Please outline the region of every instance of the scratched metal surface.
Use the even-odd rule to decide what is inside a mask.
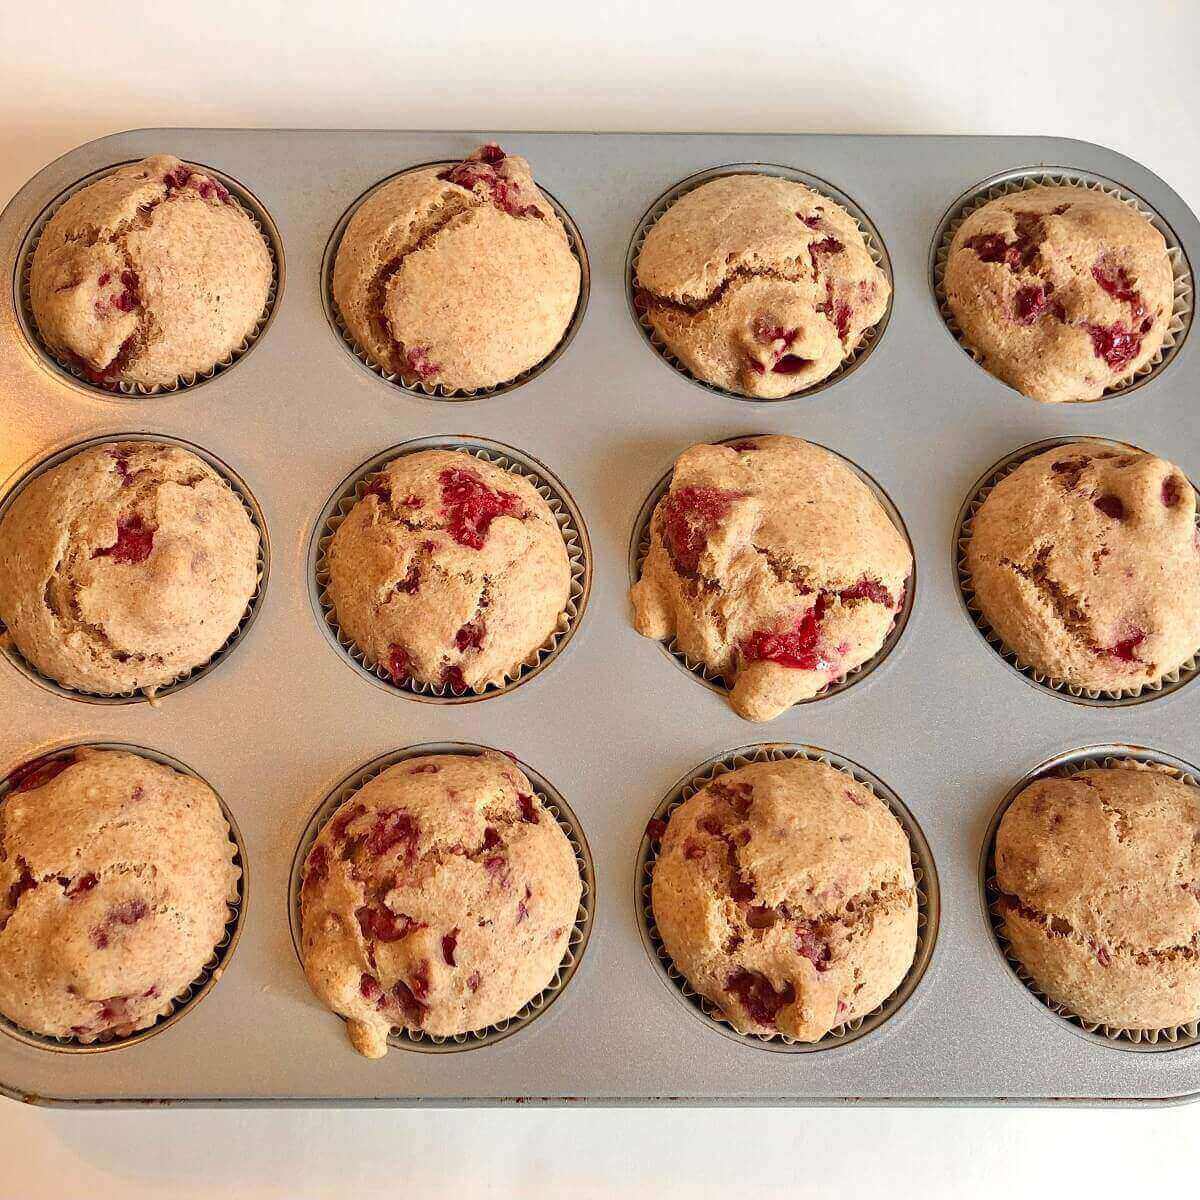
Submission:
[[[0,261],[9,273],[28,226],[49,201],[88,172],[163,149],[222,170],[257,194],[282,233],[287,277],[272,324],[250,354],[201,388],[144,400],[103,397],[69,384],[42,364],[20,333],[9,286],[0,300],[0,478],[7,489],[29,462],[82,437],[138,430],[196,441],[240,473],[263,508],[272,543],[272,572],[260,616],[226,662],[161,705],[90,705],[49,693],[0,662],[0,771],[77,738],[134,742],[174,755],[212,782],[236,815],[247,843],[251,885],[243,938],[223,977],[204,1002],[160,1035],[109,1054],[61,1055],[0,1037],[0,1082],[11,1095],[48,1103],[479,1103],[533,1100],[611,1103],[1114,1102],[1184,1099],[1200,1091],[1200,1048],[1138,1054],[1090,1041],[1035,1002],[998,957],[979,897],[980,849],[995,805],[1015,781],[1047,757],[1092,743],[1139,743],[1194,761],[1200,684],[1133,708],[1089,709],[1027,686],[984,642],[961,606],[951,555],[956,515],[971,484],[1002,455],[1038,438],[1087,433],[1134,442],[1200,475],[1198,338],[1192,337],[1161,376],[1129,396],[1088,405],[1035,406],[984,373],[947,335],[930,292],[929,244],[948,205],[976,182],[1009,168],[1042,165],[1094,170],[1142,196],[1173,225],[1193,263],[1200,261],[1200,224],[1175,193],[1141,165],[1096,145],[1042,138],[396,133],[144,130],[80,147],[40,172],[0,216]],[[499,1044],[453,1055],[394,1051],[375,1064],[352,1053],[341,1024],[310,996],[288,934],[288,869],[307,820],[329,789],[353,769],[385,751],[424,741],[471,741],[512,749],[564,794],[583,825],[594,856],[598,893],[594,931],[581,967],[547,1015]],[[677,779],[710,757],[754,741],[790,741],[826,748],[871,770],[901,797],[929,839],[941,883],[942,923],[931,968],[896,1016],[850,1046],[802,1055],[770,1053],[705,1029],[663,985],[640,942],[635,904],[636,859],[646,820]],[[912,617],[895,651],[860,684],[755,727],[630,628],[626,563],[631,529],[644,498],[684,446],[751,432],[789,432],[829,445],[870,472],[900,509],[916,549],[919,582]],[[456,707],[417,703],[365,681],[329,646],[311,606],[305,565],[312,528],[332,490],[355,466],[396,442],[442,434],[478,435],[517,447],[547,464],[571,491],[590,529],[596,574],[582,629],[550,669],[507,695]],[[490,136],[532,159],[538,178],[577,220],[591,260],[591,303],[576,339],[551,368],[508,395],[457,405],[405,395],[363,369],[332,332],[321,304],[320,267],[327,240],[345,209],[376,181],[410,164],[457,157]],[[680,377],[647,347],[626,305],[624,258],[639,217],[662,192],[693,172],[729,162],[783,163],[828,180],[859,204],[883,235],[895,275],[894,311],[880,344],[857,370],[808,399],[753,405],[710,393]]]

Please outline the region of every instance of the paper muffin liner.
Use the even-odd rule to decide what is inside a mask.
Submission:
[[[847,1046],[870,1034],[896,1014],[916,990],[932,959],[940,925],[940,888],[932,852],[916,820],[896,794],[877,777],[853,761],[817,747],[773,742],[748,745],[705,761],[677,783],[655,809],[640,843],[635,875],[635,901],[643,945],[659,976],[697,1019],[725,1036],[758,1049],[790,1053],[807,1053]],[[832,767],[864,786],[885,804],[904,830],[910,847],[918,910],[917,942],[913,962],[899,986],[883,1003],[868,1014],[837,1026],[815,1042],[804,1042],[779,1034],[771,1035],[740,1033],[711,1000],[696,991],[672,961],[658,930],[652,907],[652,880],[660,848],[649,832],[653,821],[667,822],[676,809],[716,778],[749,764],[798,758]]]
[[[1067,186],[1083,188],[1117,199],[1150,221],[1164,237],[1172,269],[1174,288],[1172,312],[1161,346],[1147,362],[1122,382],[1105,389],[1099,401],[1123,396],[1148,382],[1171,362],[1189,331],[1193,318],[1194,290],[1191,267],[1176,233],[1163,217],[1139,195],[1112,180],[1094,173],[1063,168],[1029,168],[1013,170],[984,180],[958,198],[943,217],[935,234],[930,255],[930,279],[935,301],[945,326],[964,351],[982,367],[982,355],[970,347],[950,308],[944,289],[944,276],[951,243],[961,223],[980,207],[998,198],[1039,186]],[[1096,403],[1091,400],[1073,400],[1065,403]]]
[[[1184,761],[1151,749],[1128,745],[1097,745],[1062,754],[1036,767],[1011,788],[994,813],[985,838],[981,862],[981,889],[983,903],[996,946],[1014,976],[1045,1009],[1064,1022],[1072,1031],[1099,1044],[1127,1050],[1147,1052],[1172,1050],[1194,1045],[1200,1040],[1200,1021],[1156,1029],[1131,1029],[1086,1021],[1060,1002],[1053,1000],[1040,990],[1014,953],[1003,933],[1003,914],[999,904],[1001,896],[995,873],[995,838],[1003,816],[1018,795],[1039,779],[1050,777],[1068,778],[1085,770],[1108,768],[1161,771],[1193,787],[1200,787],[1200,771]]]
[[[248,353],[270,324],[284,281],[284,259],[280,235],[272,219],[260,200],[244,185],[222,172],[195,162],[204,174],[221,183],[252,222],[266,245],[271,260],[272,272],[265,304],[253,328],[238,346],[206,371],[181,375],[171,384],[150,386],[122,381],[108,384],[94,382],[85,375],[79,365],[48,346],[42,338],[33,315],[30,292],[30,278],[34,254],[47,223],[69,198],[123,166],[140,160],[134,159],[108,166],[92,173],[68,187],[46,206],[28,230],[18,254],[18,292],[16,308],[19,323],[31,346],[47,365],[76,385],[107,399],[139,399],[162,395],[172,395],[210,380],[227,370]]]
[[[566,231],[571,250],[580,267],[579,293],[573,314],[558,344],[544,359],[510,379],[488,388],[450,389],[440,384],[431,385],[415,376],[408,377],[384,369],[356,340],[346,324],[334,297],[333,277],[337,254],[347,227],[361,205],[382,188],[401,176],[433,167],[453,167],[459,160],[447,160],[417,165],[395,173],[375,184],[353,202],[338,221],[326,247],[321,269],[322,297],[327,317],[337,338],[361,366],[399,390],[420,398],[447,401],[469,401],[504,395],[531,381],[545,371],[561,357],[579,330],[587,308],[590,292],[590,269],[587,251],[582,235],[573,218],[563,205],[536,180],[538,189],[547,200]]]
[[[537,460],[509,446],[481,438],[460,436],[420,438],[393,446],[364,463],[341,483],[322,511],[309,546],[310,591],[316,615],[328,639],[346,661],[369,680],[412,698],[431,703],[462,704],[504,694],[546,669],[570,642],[582,621],[590,594],[592,575],[591,546],[583,516],[563,483]],[[570,587],[566,606],[548,640],[512,668],[502,681],[457,693],[449,684],[428,684],[410,678],[397,684],[384,664],[372,663],[341,628],[328,590],[329,576],[327,553],[335,532],[353,506],[361,500],[372,477],[398,458],[434,449],[462,452],[517,475],[532,484],[550,508],[565,542],[570,568]]]
[[[580,875],[581,896],[567,948],[553,977],[543,990],[527,1001],[511,1017],[476,1030],[453,1035],[433,1035],[421,1030],[393,1029],[388,1038],[389,1047],[428,1053],[452,1053],[492,1045],[522,1030],[550,1008],[578,970],[591,935],[595,908],[596,888],[592,856],[582,825],[559,791],[540,774],[506,751],[507,755],[528,778],[537,797],[552,815],[571,845]],[[475,757],[492,748],[477,743],[434,742],[412,746],[381,755],[348,775],[326,796],[309,820],[293,858],[289,886],[289,920],[294,949],[303,971],[301,896],[304,865],[313,843],[334,813],[364,785],[394,765],[414,758],[436,755]]]
[[[955,530],[954,563],[962,600],[968,616],[985,640],[1007,665],[1036,687],[1078,704],[1100,707],[1118,707],[1146,702],[1175,692],[1195,678],[1200,668],[1196,654],[1153,683],[1110,690],[1084,688],[1048,674],[1026,663],[1006,645],[986,620],[978,603],[967,562],[967,551],[977,513],[998,483],[1030,459],[1061,446],[1085,442],[1097,443],[1122,451],[1147,452],[1134,445],[1102,437],[1079,435],[1047,439],[1025,446],[1000,460],[977,481],[960,511]],[[1200,513],[1198,509],[1197,524],[1200,529]]]
[[[147,703],[156,707],[164,699],[209,674],[228,657],[256,620],[264,599],[270,566],[270,543],[264,515],[248,485],[228,464],[198,445],[173,436],[141,432],[119,432],[96,436],[74,443],[39,460],[22,473],[0,500],[0,523],[20,493],[37,477],[89,448],[121,442],[139,442],[176,446],[195,455],[215,471],[239,499],[258,535],[256,583],[239,623],[220,648],[205,662],[182,672],[167,683],[126,692],[102,693],[72,689],[44,674],[23,656],[0,619],[0,652],[17,670],[38,685],[67,699],[101,705]]]
[[[890,258],[881,235],[867,214],[847,195],[823,179],[787,166],[759,163],[735,163],[704,170],[689,176],[660,195],[643,215],[636,227],[627,252],[625,274],[626,291],[629,310],[645,341],[659,357],[690,383],[714,394],[745,402],[774,404],[810,397],[843,379],[860,366],[882,338],[890,318],[894,301],[894,283]],[[637,279],[637,261],[650,230],[674,203],[695,188],[721,177],[745,174],[768,175],[800,183],[842,208],[855,220],[872,261],[883,271],[890,289],[887,307],[878,322],[864,331],[858,343],[847,353],[834,371],[810,386],[778,398],[751,396],[717,386],[696,376],[671,351],[654,330],[646,314],[640,311],[636,301],[639,285]]]
[[[811,443],[833,455],[867,485],[907,545],[913,565],[905,585],[903,601],[879,649],[872,657],[837,680],[828,683],[812,696],[795,702],[793,708],[839,694],[865,678],[889,656],[899,641],[910,617],[914,605],[917,586],[916,554],[903,519],[894,503],[880,485],[855,463],[823,445]],[[640,509],[635,522],[630,544],[629,559],[630,588],[638,582],[651,545],[651,523],[656,507],[669,490],[673,475],[673,468],[660,478]],[[713,691],[725,696],[730,694],[732,684],[702,662],[692,659],[680,649],[675,638],[671,637],[659,643],[667,655],[687,673]],[[764,434],[739,434],[713,444],[724,445],[768,435]]]
[[[221,808],[233,849],[231,860],[238,872],[229,899],[224,931],[199,975],[174,997],[168,998],[148,1023],[125,1035],[106,1032],[93,1038],[73,1037],[54,1037],[27,1030],[0,1014],[0,1032],[34,1048],[69,1054],[97,1053],[116,1050],[141,1043],[170,1027],[189,1013],[208,995],[227,967],[240,941],[248,898],[248,860],[242,834],[232,813],[223,799],[201,775],[170,755],[133,743],[93,740],[72,742],[16,766],[0,782],[0,806],[8,795],[15,774],[32,763],[60,759],[82,749],[122,751],[138,755],[200,781],[212,790]]]

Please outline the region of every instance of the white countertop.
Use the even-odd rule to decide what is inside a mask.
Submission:
[[[0,202],[49,160],[85,140],[128,127],[210,125],[438,128],[1040,133],[1099,141],[1137,158],[1200,209],[1196,110],[1200,105],[1200,7],[1185,0],[1148,0],[1139,8],[1121,0],[1011,0],[945,16],[923,0],[850,0],[820,9],[785,0],[731,6],[713,1],[557,5],[519,0],[481,7],[251,0],[227,6],[207,0],[170,0],[142,11],[77,0],[0,13]],[[1055,1194],[1096,1197],[1147,1194],[1193,1178],[1200,1107],[1144,1111],[1050,1110],[618,1110],[72,1112],[31,1109],[0,1101],[0,1198],[210,1197],[535,1196],[832,1197],[924,1190],[927,1197]]]

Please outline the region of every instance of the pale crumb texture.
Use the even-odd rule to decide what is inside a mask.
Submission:
[[[534,184],[527,161],[488,143],[455,167],[423,169],[402,174],[373,193],[352,216],[338,249],[333,276],[333,296],[351,336],[375,363],[408,382],[455,391],[495,387],[536,366],[558,346],[570,322],[579,296],[581,272],[563,226],[544,194]]]
[[[764,175],[734,175],[707,182],[677,199],[648,232],[636,263],[637,305],[663,343],[697,378],[730,391],[761,398],[780,398],[813,386],[833,373],[885,313],[891,288],[883,271],[873,262],[856,221],[837,204],[797,182]]]
[[[551,982],[566,952],[581,897],[580,874],[571,844],[526,777],[508,757],[491,751],[478,756],[435,755],[404,760],[372,779],[343,804],[324,827],[305,860],[301,896],[303,957],[307,978],[320,1001],[348,1020],[348,1035],[356,1050],[373,1059],[386,1054],[389,1031],[399,1028],[445,1037],[480,1030],[512,1017]]]
[[[1200,790],[1159,771],[1109,768],[1038,780],[1021,792],[1005,813],[996,836],[995,860],[1004,935],[1039,991],[1085,1021],[1123,1029],[1168,1029],[1200,1018]]]
[[[71,196],[47,223],[35,251],[30,280],[32,311],[40,335],[50,349],[74,362],[91,381],[106,385],[124,383],[155,387],[190,379],[229,359],[253,331],[266,307],[273,267],[266,243],[250,217],[221,184],[198,168],[166,154],[122,167]]]
[[[1024,665],[1070,685],[1102,691],[1120,691],[1154,683],[1190,659],[1200,645],[1200,549],[1195,528],[1196,493],[1179,468],[1150,454],[1091,442],[1067,444],[1028,460],[994,486],[976,514],[964,559],[983,619]]]
[[[654,869],[651,900],[655,922],[674,965],[697,992],[709,999],[740,1032],[816,1041],[835,1027],[869,1014],[896,990],[911,967],[916,951],[918,907],[909,843],[895,816],[871,791],[843,772],[822,763],[796,759],[750,764],[716,778],[671,814]]]
[[[1044,402],[1092,400],[1134,375],[1161,347],[1171,319],[1174,287],[1172,267],[1163,236],[1145,217],[1120,200],[1079,186],[1034,187],[990,201],[968,216],[955,233],[947,260],[944,282],[945,295],[966,342],[992,374],[1032,399]]]
[[[866,484],[832,453],[791,436],[762,436],[727,445],[694,445],[676,461],[669,491],[653,512],[649,550],[631,594],[637,632],[657,640],[674,637],[679,650],[731,684],[730,702],[739,715],[755,721],[770,720],[876,655],[901,609],[913,561],[906,542]]]
[[[328,550],[329,594],[339,627],[373,665],[384,666],[395,683],[445,684],[459,692],[501,682],[537,656],[563,620],[570,589],[570,564],[563,536],[548,504],[529,481],[500,467],[458,451],[431,450],[397,458],[376,475],[335,532]]]
[[[37,477],[19,494],[0,525],[0,615],[21,655],[41,673],[74,690],[105,695],[162,687],[208,661],[238,627],[257,585],[259,535],[240,499],[217,473],[193,453],[173,445],[136,441],[90,447]]]
[[[229,827],[215,794],[201,781],[132,753],[79,749],[69,759],[39,760],[22,768],[0,807],[0,1013],[22,1028],[43,1035],[91,1042],[106,1034],[125,1035],[152,1025],[202,973],[224,935],[239,878]]]

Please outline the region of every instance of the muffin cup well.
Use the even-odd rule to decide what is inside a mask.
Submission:
[[[882,338],[891,315],[894,299],[894,283],[890,258],[881,234],[866,213],[847,195],[821,178],[788,166],[760,163],[733,163],[700,171],[680,181],[657,198],[643,215],[634,231],[626,256],[625,281],[629,311],[648,346],[666,363],[690,383],[712,393],[745,402],[774,404],[811,397],[845,378],[865,360]],[[841,207],[855,220],[872,261],[882,270],[891,289],[887,307],[877,323],[863,332],[859,342],[830,375],[808,387],[783,397],[773,398],[749,396],[717,386],[695,376],[663,343],[637,305],[637,261],[650,230],[671,206],[685,194],[704,184],[725,176],[743,174],[768,175],[800,183]]]
[[[241,620],[220,649],[204,663],[180,674],[173,680],[158,687],[111,694],[88,692],[68,688],[39,671],[19,651],[0,620],[0,653],[19,671],[36,684],[62,697],[91,704],[110,705],[148,703],[153,706],[209,674],[228,657],[247,633],[257,617],[265,595],[270,567],[270,540],[262,509],[244,479],[225,462],[198,445],[173,436],[142,432],[117,432],[92,437],[72,444],[37,460],[23,470],[0,499],[0,522],[23,489],[39,476],[87,449],[118,442],[142,442],[175,446],[194,454],[215,471],[231,488],[242,504],[258,535],[257,570],[256,584]]]
[[[1200,1040],[1200,1021],[1154,1030],[1124,1028],[1087,1022],[1070,1011],[1068,1007],[1042,994],[1013,952],[1002,931],[1003,919],[999,904],[1000,894],[995,875],[995,839],[1002,818],[1017,796],[1038,779],[1055,776],[1066,778],[1088,769],[1107,768],[1146,769],[1162,771],[1193,787],[1200,787],[1200,770],[1185,761],[1165,753],[1135,745],[1109,744],[1085,747],[1055,756],[1031,770],[1008,791],[991,818],[984,840],[980,866],[980,895],[985,917],[993,936],[995,947],[1012,974],[1043,1009],[1057,1017],[1072,1032],[1098,1044],[1130,1051],[1167,1051],[1194,1045]]]
[[[951,310],[944,289],[945,268],[952,240],[962,222],[980,207],[993,200],[1038,186],[1069,186],[1085,188],[1119,200],[1149,220],[1165,239],[1174,281],[1174,301],[1163,343],[1156,353],[1126,381],[1105,390],[1100,401],[1127,395],[1160,374],[1173,360],[1189,332],[1193,319],[1194,289],[1191,267],[1179,238],[1165,219],[1137,194],[1122,185],[1096,173],[1066,168],[1027,167],[1012,170],[987,178],[957,198],[944,215],[935,232],[929,256],[929,274],[934,300],[945,326],[964,351],[982,366],[981,356],[968,346]],[[1096,403],[1090,400],[1075,400],[1067,403]]]
[[[959,583],[960,595],[969,618],[985,640],[1007,665],[1033,686],[1074,703],[1099,707],[1119,707],[1150,701],[1176,692],[1200,674],[1200,663],[1195,655],[1154,683],[1116,690],[1086,689],[1046,674],[1023,662],[1016,653],[1008,648],[987,622],[977,602],[966,557],[975,517],[986,498],[1000,481],[1030,459],[1061,446],[1082,442],[1099,443],[1119,450],[1146,453],[1137,446],[1107,438],[1078,435],[1047,439],[1021,447],[993,465],[973,486],[959,513],[955,528],[953,547],[954,566]],[[1200,513],[1198,509],[1197,521],[1200,528]]]
[[[903,519],[894,503],[880,485],[859,466],[830,448],[814,442],[820,448],[835,456],[868,487],[906,543],[913,563],[905,588],[903,602],[879,650],[872,657],[837,680],[827,684],[814,695],[796,702],[792,708],[839,694],[859,682],[882,664],[899,642],[914,607],[917,585],[916,554]],[[660,478],[640,509],[634,524],[629,550],[629,572],[630,588],[639,581],[651,541],[651,521],[658,502],[668,493],[673,475],[673,468]],[[659,643],[664,653],[685,672],[713,691],[725,696],[730,694],[731,686],[722,676],[684,654],[673,637]],[[766,434],[739,434],[713,444],[727,445]]]
[[[704,762],[679,781],[656,807],[649,820],[666,822],[674,811],[713,779],[751,763],[801,759],[833,767],[866,787],[884,802],[903,828],[910,847],[918,908],[917,944],[913,962],[900,985],[877,1009],[862,1017],[838,1026],[814,1043],[803,1042],[781,1035],[740,1034],[709,999],[696,992],[675,966],[657,929],[651,901],[653,873],[660,846],[650,835],[650,822],[640,842],[635,874],[635,901],[642,941],[652,965],[666,985],[702,1023],[729,1038],[755,1048],[784,1053],[810,1053],[850,1045],[879,1028],[900,1010],[917,988],[932,959],[940,924],[940,888],[932,853],[920,827],[898,796],[876,776],[851,760],[820,748],[796,744],[771,742],[744,746]]]
[[[592,575],[591,545],[582,514],[562,482],[535,458],[504,444],[478,437],[426,437],[398,444],[373,457],[345,478],[323,507],[310,540],[308,558],[309,592],[315,613],[325,635],[337,651],[362,677],[390,690],[427,703],[462,704],[505,694],[547,668],[565,648],[581,624],[590,594]],[[329,572],[326,555],[334,534],[352,507],[363,497],[370,478],[397,458],[433,449],[460,451],[511,472],[530,482],[547,502],[558,525],[567,549],[571,579],[567,604],[551,637],[510,672],[503,682],[457,694],[449,684],[426,684],[410,679],[401,684],[393,681],[384,664],[372,664],[340,627],[328,592]]]
[[[222,172],[200,163],[193,164],[225,187],[238,205],[250,218],[266,245],[272,266],[272,276],[263,310],[248,336],[224,358],[202,373],[179,376],[172,384],[149,386],[121,381],[108,385],[90,381],[77,364],[51,350],[42,340],[33,315],[29,285],[34,253],[47,223],[68,199],[91,184],[136,160],[125,160],[95,171],[64,190],[45,207],[29,228],[18,251],[14,279],[14,306],[20,326],[30,347],[46,367],[66,382],[106,399],[138,399],[161,395],[172,395],[209,381],[242,359],[262,336],[273,318],[278,298],[284,287],[285,272],[282,242],[278,229],[262,202],[243,184]]]
[[[534,787],[534,792],[554,818],[571,845],[580,874],[581,896],[575,922],[562,960],[552,980],[540,993],[526,1002],[511,1018],[469,1032],[447,1036],[428,1034],[421,1030],[393,1029],[387,1043],[396,1048],[429,1053],[452,1053],[492,1045],[522,1030],[551,1007],[579,968],[591,934],[596,898],[595,874],[590,849],[580,822],[561,794],[539,773],[509,754]],[[457,742],[435,742],[417,745],[383,754],[349,774],[329,792],[308,821],[294,856],[289,877],[289,921],[294,949],[303,971],[301,901],[304,865],[313,842],[339,807],[366,784],[388,768],[406,760],[431,755],[453,755],[476,757],[490,748],[481,744]]]
[[[248,862],[245,844],[235,818],[223,799],[200,774],[170,755],[138,744],[110,741],[90,740],[73,742],[56,748],[14,767],[0,781],[0,803],[8,795],[15,774],[32,763],[60,759],[80,749],[120,751],[131,753],[161,764],[203,783],[216,794],[235,852],[231,860],[238,871],[234,893],[228,898],[228,911],[224,933],[199,975],[179,994],[166,1000],[154,1024],[122,1036],[105,1033],[92,1040],[77,1038],[56,1038],[26,1030],[0,1014],[0,1032],[34,1048],[72,1054],[105,1052],[120,1049],[143,1042],[173,1025],[196,1007],[212,989],[228,966],[241,938],[248,899]]]
[[[357,198],[345,211],[335,226],[327,243],[321,264],[321,295],[328,321],[339,341],[362,367],[399,390],[420,398],[447,401],[469,401],[504,395],[531,381],[545,371],[561,357],[579,330],[587,308],[590,292],[590,269],[587,251],[582,235],[573,218],[560,202],[538,182],[537,187],[547,199],[566,231],[571,250],[580,267],[579,293],[573,314],[558,344],[544,359],[512,378],[489,388],[467,389],[449,389],[440,384],[430,385],[417,378],[407,379],[401,374],[389,372],[372,358],[357,342],[344,321],[333,294],[333,275],[338,251],[348,225],[362,204],[382,188],[401,176],[433,167],[453,167],[458,160],[426,163],[407,168],[381,180]]]

